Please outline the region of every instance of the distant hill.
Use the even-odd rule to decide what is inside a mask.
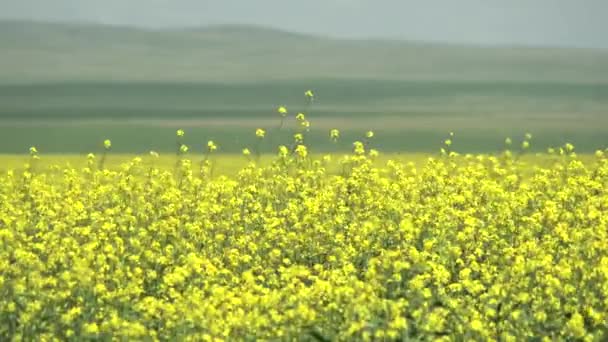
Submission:
[[[292,33],[263,27],[240,25],[228,25],[187,29],[148,30],[134,28],[86,24],[45,23],[17,21],[0,21],[0,83],[68,81],[158,81],[181,82],[246,82],[300,79],[367,79],[400,80],[551,82],[582,83],[608,83],[608,50],[518,47],[485,47],[384,40],[342,40]]]

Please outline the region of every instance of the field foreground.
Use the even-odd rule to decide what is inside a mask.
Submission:
[[[138,157],[119,166],[93,156],[77,167],[43,167],[35,151],[25,169],[4,165],[0,178],[0,339],[17,339],[234,340],[280,339],[321,340],[384,340],[432,339],[455,340],[525,340],[531,338],[605,340],[608,336],[608,160],[602,151],[581,160],[567,145],[559,156],[547,156],[533,167],[526,160],[508,154],[471,156],[443,155],[409,164],[399,160],[376,162],[362,143],[351,156],[330,161],[309,156],[304,145],[260,164],[243,162],[231,178],[212,171],[215,160],[174,159],[163,166]]]

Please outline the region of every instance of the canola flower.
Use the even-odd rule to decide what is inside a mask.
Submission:
[[[358,141],[357,141],[353,143],[353,151],[355,155],[363,155],[365,152],[365,146],[362,142]]]
[[[138,157],[114,169],[95,168],[93,154],[82,170],[67,166],[59,172],[6,171],[0,174],[0,340],[319,340],[344,341],[409,340],[516,341],[533,339],[603,341],[608,338],[608,159],[601,149],[590,164],[579,161],[571,144],[563,145],[553,164],[529,170],[524,178],[525,164],[510,155],[466,155],[445,151],[451,158],[430,158],[421,167],[390,160],[383,165],[372,162],[380,153],[359,141],[353,142],[353,153],[340,160],[344,170],[338,174],[328,172],[329,155],[316,160],[299,135],[292,151],[282,144],[274,161],[265,167],[251,162],[234,177],[198,177],[188,156],[181,156],[174,172],[162,170]],[[218,149],[214,141],[207,141],[208,151]],[[264,138],[265,130],[257,129],[255,137]],[[185,155],[189,148],[182,143],[178,149]],[[329,138],[337,139],[340,132],[332,130]]]
[[[266,133],[264,129],[258,128],[255,133],[256,137],[260,138],[260,139],[264,138]]]
[[[288,112],[287,108],[284,106],[280,106],[277,108],[277,112],[283,117],[287,116]]]
[[[111,140],[107,139],[103,142],[104,149],[109,150],[111,149],[112,145]]]
[[[289,150],[286,146],[282,145],[278,147],[279,152],[278,153],[280,157],[287,157],[289,154]]]
[[[332,141],[335,142],[339,139],[340,135],[340,131],[337,129],[331,129],[329,133],[329,136]]]
[[[36,161],[40,159],[37,148],[33,146],[29,148],[29,154],[32,161]],[[31,168],[31,165],[30,166]]]
[[[297,145],[295,149],[295,154],[301,158],[306,158],[308,155],[308,151],[305,145]],[[282,152],[285,150],[283,149],[281,152]]]
[[[572,144],[568,143],[566,143],[565,146],[566,151],[569,152],[573,152],[574,150],[574,146]]]
[[[214,142],[210,140],[207,144],[207,148],[208,152],[213,152],[217,150],[217,146]]]
[[[294,134],[294,142],[297,144],[303,144],[304,140],[304,135],[301,133],[298,133]]]

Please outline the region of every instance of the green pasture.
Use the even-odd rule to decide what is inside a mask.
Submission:
[[[278,144],[291,145],[293,134],[299,131],[294,118],[297,112],[305,112],[312,125],[305,140],[315,152],[349,151],[353,141],[362,139],[366,131],[372,130],[377,134],[371,144],[383,152],[436,152],[449,131],[455,131],[454,148],[464,153],[496,152],[502,149],[504,138],[511,137],[516,143],[527,131],[535,135],[531,146],[536,152],[571,141],[579,151],[589,152],[604,147],[608,141],[608,84],[476,82],[432,82],[357,80],[312,80],[229,84],[215,83],[75,83],[71,82],[42,84],[0,86],[0,153],[23,153],[32,145],[47,153],[86,153],[99,151],[102,140],[111,138],[118,153],[172,152],[175,148],[175,129],[185,129],[186,141],[194,151],[201,151],[208,140],[215,140],[223,153],[238,153],[244,148],[254,148],[258,143],[254,134],[255,128],[265,128],[269,133],[259,147],[262,152],[274,152]],[[277,105],[286,105],[291,112],[279,132],[280,117],[276,112]],[[331,128],[339,128],[343,135],[337,144],[330,143],[328,133]],[[302,92],[307,89],[316,90],[315,102],[311,105],[306,103]]]

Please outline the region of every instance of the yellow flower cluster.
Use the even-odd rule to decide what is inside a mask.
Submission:
[[[0,175],[0,340],[355,340],[492,340],[519,341],[539,338],[599,341],[608,339],[608,159],[602,154],[588,164],[567,153],[553,164],[524,174],[520,162],[508,156],[441,156],[418,168],[392,161],[381,167],[373,165],[363,143],[356,142],[353,155],[344,158],[342,172],[333,175],[325,169],[325,161],[317,160],[300,144],[291,155],[285,146],[279,149],[279,156],[270,166],[248,165],[234,178],[200,176],[187,158],[181,158],[175,172],[163,171],[137,158],[117,169],[96,168],[93,162],[83,169],[64,168],[61,172],[10,171]]]

